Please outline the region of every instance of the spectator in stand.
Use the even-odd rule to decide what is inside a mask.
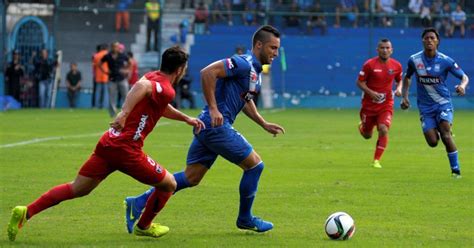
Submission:
[[[100,50],[93,57],[93,68],[94,80],[96,84],[96,88],[95,95],[93,95],[96,104],[95,107],[102,109],[104,105],[104,101],[108,93],[107,86],[109,79],[109,68],[107,63],[101,63],[102,59],[108,52],[108,44],[100,44]]]
[[[197,8],[195,9],[194,22],[194,34],[201,34],[208,33],[208,22],[209,14],[208,9],[204,1],[200,1]]]
[[[112,43],[110,52],[105,55],[101,60],[101,64],[107,63],[109,70],[109,81],[108,85],[109,97],[109,113],[112,118],[117,114],[117,100],[119,92],[121,96],[126,96],[128,91],[128,76],[130,63],[128,57],[124,54],[119,52],[119,42]],[[103,68],[100,65],[99,68]]]
[[[431,17],[432,0],[423,0],[420,16],[422,22],[422,26],[426,28],[432,26],[432,15]]]
[[[229,26],[233,26],[231,11],[231,5],[230,0],[214,0],[213,3],[213,16],[212,14],[213,19],[213,23],[217,23],[218,19],[221,20],[226,20]]]
[[[396,0],[378,0],[377,3],[377,12],[381,14],[383,14],[382,19],[382,24],[384,27],[388,27],[392,26],[392,16],[398,13],[395,9],[396,4]]]
[[[192,78],[190,74],[189,73],[189,69],[188,69],[183,77],[179,82],[177,85],[174,85],[175,93],[176,91],[176,96],[172,104],[172,105],[178,109],[184,108],[183,107],[183,100],[187,100],[189,103],[189,108],[194,110],[195,106],[194,96],[190,88],[190,86],[192,82]]]
[[[337,28],[340,27],[340,19],[341,13],[346,13],[347,15],[348,20],[352,22],[354,28],[358,26],[358,12],[359,12],[356,0],[340,0],[340,1],[336,8],[335,21],[335,25],[333,26]]]
[[[450,4],[445,2],[440,10],[441,11],[436,12],[436,13],[439,17],[435,19],[435,27],[438,31],[439,33],[443,33],[445,38],[446,37],[450,37],[451,27],[451,13]]]
[[[24,68],[21,64],[20,59],[20,55],[18,51],[14,51],[12,61],[8,66],[5,72],[6,94],[11,96],[19,102],[21,102],[20,96],[21,90],[21,79],[24,75]]]
[[[244,13],[242,15],[243,23],[246,25],[256,25],[257,23],[257,8],[258,8],[257,4],[255,0],[249,0],[245,5],[244,9]]]
[[[300,16],[298,15],[287,15],[289,16],[285,16],[286,24],[287,27],[299,27],[300,25]],[[298,4],[296,0],[294,0],[291,4],[289,10],[289,12],[296,14],[300,12],[300,9]]]
[[[451,14],[451,19],[452,23],[450,35],[452,37],[454,34],[455,29],[458,28],[460,29],[460,34],[463,39],[465,36],[465,27],[466,15],[464,11],[463,12],[462,7],[459,3],[456,7],[455,12],[454,10]]]
[[[147,30],[146,47],[146,51],[150,51],[150,46],[151,32],[153,32],[154,36],[154,47],[153,51],[158,51],[158,35],[160,28],[160,22],[161,18],[160,13],[160,3],[156,0],[151,0],[146,2],[145,6],[147,18]]]
[[[115,28],[116,32],[120,32],[122,30],[126,32],[130,31],[129,30],[130,22],[130,17],[128,9],[130,4],[132,3],[132,0],[120,0],[117,5],[117,10],[115,18]]]
[[[193,0],[181,0],[181,9],[185,9],[186,7],[186,3],[189,2],[189,8],[194,9],[195,7],[195,1]]]
[[[408,4],[408,8],[412,14],[419,15],[421,14],[422,4],[423,4],[423,0],[410,0]],[[414,21],[415,25],[419,25],[419,21],[420,22],[418,18],[414,18]]]
[[[34,72],[35,78],[38,83],[39,89],[39,108],[49,108],[51,101],[51,95],[53,79],[53,71],[56,67],[56,63],[51,59],[49,57],[48,51],[42,48],[40,57],[34,57],[33,60],[34,68]]]
[[[324,11],[321,7],[320,2],[319,0],[314,3],[314,5],[309,8],[309,12],[313,14],[309,16],[306,25],[307,23],[307,31],[308,35],[313,33],[313,29],[316,27],[320,28],[322,36],[323,35],[325,35],[327,30],[327,24],[325,18]]]
[[[130,65],[130,71],[128,79],[129,86],[129,90],[138,80],[139,78],[138,72],[138,68],[137,61],[134,59],[133,54],[131,51],[128,51],[127,54],[129,59]]]
[[[76,104],[78,96],[80,92],[82,76],[80,71],[78,71],[76,62],[75,64],[73,61],[70,65],[70,70],[67,74],[66,78],[67,94],[70,108],[76,108]]]

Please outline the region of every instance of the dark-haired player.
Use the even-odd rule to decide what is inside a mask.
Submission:
[[[169,104],[175,95],[172,85],[177,83],[183,76],[187,66],[188,55],[178,47],[173,47],[166,50],[162,56],[161,70],[148,73],[138,81],[127,95],[121,111],[110,125],[110,129],[104,133],[97,144],[93,153],[80,169],[77,176],[73,182],[55,186],[27,206],[18,206],[13,209],[12,214],[7,230],[10,241],[14,241],[20,228],[32,217],[44,210],[67,200],[87,195],[101,183],[108,175],[117,170],[122,172],[143,183],[153,186],[155,190],[146,203],[146,208],[134,230],[135,235],[143,236],[160,237],[169,231],[168,227],[152,223],[153,219],[164,206],[176,188],[176,182],[172,174],[168,173],[165,169],[142,151],[144,140],[153,129],[158,121],[163,116],[168,118],[185,122],[195,127],[196,134],[205,127],[203,121],[188,116],[175,109]]]
[[[438,32],[433,28],[428,28],[423,31],[422,36],[423,50],[413,55],[409,58],[407,71],[403,83],[403,97],[401,105],[402,109],[407,109],[410,105],[408,97],[408,91],[411,81],[411,75],[416,74],[417,96],[417,103],[419,111],[422,128],[426,141],[430,147],[436,147],[440,138],[445,146],[450,165],[453,178],[460,178],[461,174],[457,148],[452,138],[451,131],[451,126],[453,122],[453,106],[451,100],[451,94],[446,81],[449,72],[457,78],[461,80],[460,84],[454,87],[459,96],[463,96],[469,81],[468,77],[454,60],[442,53],[437,51],[440,41]]]
[[[284,129],[279,125],[267,122],[258,112],[252,98],[260,90],[261,84],[260,74],[263,64],[271,64],[273,60],[278,54],[278,50],[280,46],[280,32],[268,24],[259,28],[254,34],[251,54],[237,55],[212,63],[200,71],[203,91],[207,104],[198,118],[204,122],[208,128],[195,135],[188,151],[186,170],[174,174],[177,184],[176,191],[198,185],[219,155],[242,168],[244,172],[240,184],[240,205],[238,217],[236,223],[238,228],[252,230],[258,232],[263,232],[273,229],[273,223],[265,221],[253,215],[251,210],[257,190],[259,179],[264,167],[264,163],[246,139],[232,127],[237,114],[242,111],[251,119],[268,132],[274,135],[284,133]],[[127,227],[130,233],[134,223],[144,207],[148,197],[156,189],[152,189],[137,197],[127,197],[125,201],[127,207],[126,212]]]
[[[360,111],[360,115],[361,121],[359,125],[359,133],[366,139],[370,139],[372,135],[373,129],[376,125],[378,132],[378,137],[374,156],[373,167],[378,168],[382,168],[380,161],[382,155],[388,143],[388,132],[391,124],[393,113],[393,105],[394,103],[392,90],[394,79],[397,85],[395,92],[395,96],[401,96],[401,91],[402,67],[400,63],[391,57],[393,50],[390,40],[386,39],[382,39],[378,42],[377,49],[378,56],[370,59],[365,62],[357,80],[357,85],[363,92],[362,107]]]

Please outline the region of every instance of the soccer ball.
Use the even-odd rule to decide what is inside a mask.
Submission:
[[[351,216],[344,212],[337,212],[330,215],[327,219],[325,223],[325,230],[328,237],[334,240],[346,240],[351,238],[355,231],[355,226],[354,221]]]

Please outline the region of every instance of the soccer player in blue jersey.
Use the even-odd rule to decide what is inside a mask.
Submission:
[[[174,174],[177,184],[176,192],[182,189],[198,185],[215,161],[218,155],[239,166],[243,169],[243,175],[240,182],[240,207],[236,224],[238,228],[262,232],[273,229],[273,224],[253,215],[251,210],[256,193],[260,176],[264,168],[264,164],[260,157],[244,137],[232,127],[234,121],[238,113],[242,111],[251,119],[265,130],[275,136],[284,132],[284,128],[279,125],[267,122],[259,113],[252,99],[259,91],[261,86],[262,64],[271,64],[274,58],[278,56],[278,50],[280,46],[280,32],[272,26],[266,25],[259,28],[254,34],[251,54],[237,55],[212,63],[200,71],[203,92],[207,104],[198,118],[204,122],[207,128],[196,134],[188,150],[186,170]],[[137,197],[129,197],[125,198],[127,229],[131,233],[135,221],[139,218],[148,198],[155,189],[154,187]]]
[[[461,177],[460,167],[457,148],[452,138],[451,131],[451,127],[453,120],[453,108],[449,89],[446,80],[449,72],[462,81],[455,88],[457,94],[461,96],[465,94],[465,90],[469,80],[467,76],[454,60],[437,50],[440,42],[438,32],[433,28],[426,28],[422,34],[422,39],[424,50],[413,55],[409,58],[407,71],[404,79],[402,92],[403,98],[401,104],[402,109],[407,109],[410,105],[408,97],[408,91],[411,81],[411,75],[416,74],[417,90],[417,103],[419,110],[422,127],[425,138],[429,146],[433,147],[437,146],[439,139],[441,139],[446,148],[450,164],[452,175],[455,179]]]

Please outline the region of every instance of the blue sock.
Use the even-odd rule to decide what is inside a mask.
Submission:
[[[260,162],[258,165],[251,169],[244,172],[241,180],[239,189],[240,195],[239,220],[250,220],[252,217],[251,210],[253,203],[257,190],[259,179],[264,167],[264,163]]]
[[[451,169],[454,170],[458,171],[460,170],[458,158],[458,151],[456,151],[448,153],[448,156],[449,160]]]
[[[185,175],[184,171],[182,171],[174,174],[175,179],[177,183],[177,187],[174,193],[175,193],[183,189],[190,187],[190,184],[188,180]]]
[[[150,189],[146,191],[141,195],[137,196],[135,200],[135,205],[137,209],[144,209],[147,201],[148,199],[155,190],[154,186],[153,188],[152,186]]]

